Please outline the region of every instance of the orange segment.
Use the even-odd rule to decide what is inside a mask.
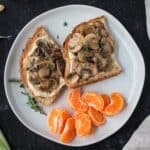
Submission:
[[[79,136],[85,136],[91,134],[92,130],[92,127],[91,120],[88,114],[79,112],[75,114],[75,122],[76,134]]]
[[[103,99],[104,103],[104,108],[100,111],[103,113],[104,113],[104,109],[110,104],[110,97],[106,94],[102,94],[100,95]]]
[[[108,116],[112,116],[120,112],[123,108],[125,104],[125,103],[124,99],[120,93],[115,92],[111,94],[111,102],[105,109],[105,114]]]
[[[89,115],[92,121],[93,125],[98,126],[99,126],[105,123],[105,119],[102,113],[91,107],[89,107],[88,112]]]
[[[81,98],[81,92],[80,88],[75,88],[77,89],[73,89],[69,95],[69,97],[68,102],[71,108],[77,111],[81,111],[85,112],[89,109],[88,108],[87,104],[82,101]]]
[[[95,108],[96,110],[101,111],[104,107],[104,100],[103,99],[98,93],[94,92],[85,92],[87,93],[83,93],[81,99],[85,102],[86,102],[88,106],[91,106]]]
[[[49,113],[48,118],[48,124],[50,131],[54,133],[61,134],[64,128],[66,120],[70,117],[70,115],[67,110],[63,109],[51,109],[53,110]]]
[[[68,143],[69,142],[74,138],[76,133],[75,132],[75,120],[71,117],[67,119],[65,125],[64,129],[60,137],[60,141],[65,142],[63,143]]]
[[[58,124],[59,115],[60,111],[59,113],[60,110],[58,109],[54,109],[49,113],[48,118],[48,125],[51,132],[56,133],[57,132]]]
[[[57,134],[61,134],[64,128],[66,120],[70,117],[70,115],[68,111],[64,109],[63,109],[61,110],[60,110],[58,122]]]

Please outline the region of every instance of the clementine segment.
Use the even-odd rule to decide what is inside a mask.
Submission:
[[[102,113],[91,107],[89,107],[88,112],[89,115],[92,121],[93,125],[98,126],[99,126],[105,123],[105,119]]]
[[[87,93],[83,93],[81,99],[85,102],[86,102],[88,106],[92,106],[93,107],[97,110],[99,111],[103,110],[104,106],[104,100],[103,99],[98,93],[94,92],[85,92]]]
[[[70,116],[70,115],[67,110],[63,109],[58,109],[59,108],[55,109],[51,109],[53,110],[49,113],[48,118],[48,124],[50,131],[52,131],[54,133],[61,134],[64,128],[65,123],[66,121]]]
[[[91,120],[88,114],[87,114],[83,112],[79,112],[75,114],[75,122],[76,134],[79,136],[85,136],[91,134],[92,130],[92,125]]]
[[[60,137],[60,141],[64,142],[65,143],[69,143],[75,136],[76,135],[75,130],[75,120],[71,117],[67,119],[65,125],[64,129]]]
[[[58,109],[54,109],[49,113],[48,118],[48,125],[51,132],[56,133],[57,131],[58,126],[58,122],[60,110]]]
[[[86,112],[88,109],[88,105],[81,100],[81,89],[79,88],[75,88],[77,89],[73,89],[69,95],[69,97],[68,102],[71,108],[77,111],[81,111]]]
[[[110,103],[110,97],[106,94],[102,94],[100,95],[103,99],[104,103],[104,107],[101,111],[103,114],[105,109]]]
[[[66,120],[70,117],[71,117],[68,111],[64,109],[60,110],[58,121],[58,123],[57,134],[61,134],[64,128]]]
[[[125,104],[125,103],[124,99],[120,93],[115,92],[111,94],[111,102],[105,109],[105,114],[108,116],[112,116],[120,112],[123,108]]]

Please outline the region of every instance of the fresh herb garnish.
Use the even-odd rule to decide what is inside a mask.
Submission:
[[[49,71],[53,71],[55,68],[55,66],[53,65],[48,65],[48,69]]]
[[[40,112],[42,114],[46,115],[46,114],[40,106],[38,105],[37,104],[34,98],[32,97],[27,93],[22,91],[21,93],[26,96],[27,96],[28,100],[27,104],[29,105],[31,109],[32,109],[36,112]],[[19,79],[13,79],[15,78],[11,79],[8,79],[8,82],[20,84],[19,87],[22,88],[26,88],[24,86]]]
[[[59,39],[59,35],[57,35],[57,39]]]
[[[64,26],[68,26],[68,24],[65,20],[63,24]]]
[[[13,83],[21,84],[19,86],[20,88],[24,88],[24,86],[19,79],[11,78],[13,79],[8,79],[8,82]]]
[[[88,48],[88,44],[86,43],[83,44],[83,49],[86,50],[90,50]]]
[[[24,88],[24,86],[21,82],[19,86],[20,88]]]
[[[19,83],[20,83],[20,80],[19,79],[11,78],[13,79],[8,79],[8,82]]]
[[[87,56],[85,57],[86,61],[91,62],[93,62],[92,57],[89,57]]]
[[[33,109],[35,112],[40,112],[41,114],[46,115],[46,114],[40,106],[36,103],[35,99],[28,94],[29,93],[21,92],[23,95],[27,96],[28,100],[29,101],[25,104],[28,104],[32,110]]]

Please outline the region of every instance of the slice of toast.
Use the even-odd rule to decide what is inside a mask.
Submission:
[[[106,18],[103,16],[89,20],[88,22],[84,22],[76,26],[71,33],[67,36],[63,44],[62,51],[66,64],[64,77],[66,85],[72,88],[102,80],[106,79],[119,74],[122,70],[116,58],[115,53],[115,46],[114,41],[110,35],[106,22]]]
[[[65,63],[63,59],[61,51],[59,47],[53,39],[48,34],[43,27],[38,27],[33,36],[28,40],[24,49],[21,55],[20,62],[20,78],[22,82],[27,88],[29,92],[35,99],[37,101],[44,105],[48,105],[52,103],[56,98],[60,92],[60,91],[65,84],[63,79],[64,69]]]

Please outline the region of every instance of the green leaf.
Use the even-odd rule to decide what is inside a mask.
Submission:
[[[46,114],[43,110],[37,103],[34,98],[29,95],[28,93],[22,92],[21,93],[26,96],[27,96],[28,100],[26,104],[28,104],[30,107],[32,109],[36,112],[40,112],[41,114],[46,115]]]
[[[59,39],[59,35],[57,35],[57,39]]]
[[[85,50],[89,50],[88,45],[89,44],[85,43],[83,45],[83,49]]]
[[[24,86],[21,82],[19,86],[20,88],[24,88]]]
[[[20,80],[18,79],[12,78],[7,80],[9,81],[7,82],[19,83],[20,83]]]
[[[48,67],[49,71],[53,71],[55,68],[55,66],[54,65],[50,65],[49,63]]]
[[[65,20],[63,24],[64,26],[68,26],[68,24]]]

